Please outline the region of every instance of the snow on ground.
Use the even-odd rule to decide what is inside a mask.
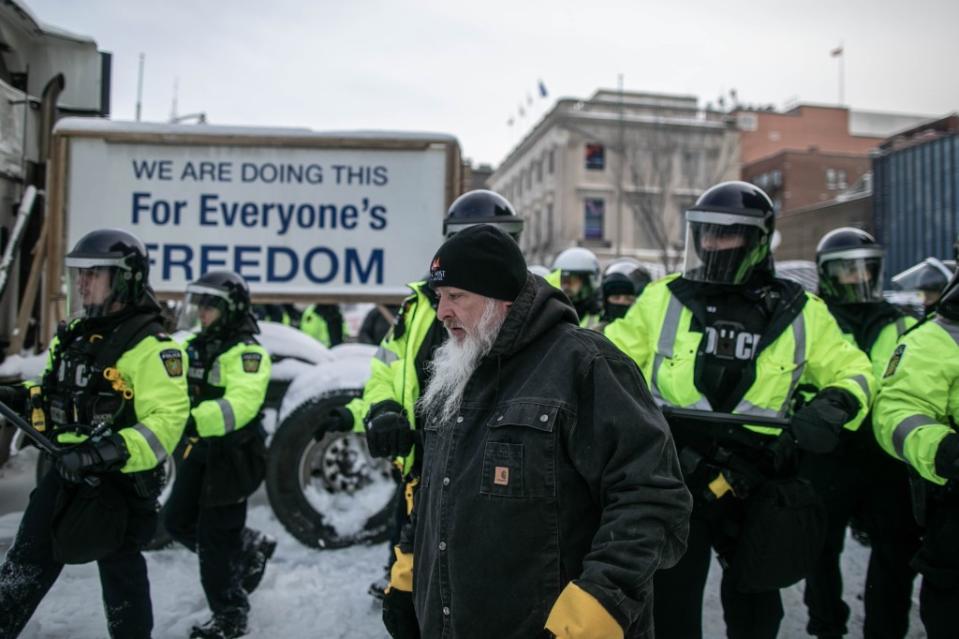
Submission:
[[[382,639],[387,636],[381,622],[379,609],[366,591],[370,583],[381,575],[387,552],[385,545],[359,546],[341,550],[320,551],[303,546],[284,530],[270,510],[261,491],[253,497],[247,524],[276,536],[280,544],[259,588],[251,597],[250,638],[265,638]],[[67,566],[21,635],[22,639],[100,639],[107,636],[96,566]],[[146,553],[151,583],[155,621],[154,639],[182,639],[188,636],[190,627],[210,617],[199,581],[196,557],[178,546],[167,550]],[[32,481],[33,464],[28,454],[20,454],[0,470],[0,552],[6,548],[15,532],[21,513],[9,507],[22,508]],[[846,580],[845,599],[852,609],[849,637],[861,636],[863,612],[860,594],[869,552],[850,538],[843,556],[843,569]],[[783,591],[786,614],[779,636],[783,639],[805,639],[806,610],[802,602],[802,583]],[[725,636],[718,593],[720,568],[713,562],[703,612],[706,639]],[[909,639],[924,637],[918,617],[918,584],[917,580]]]
[[[372,638],[381,639],[386,635],[372,599],[366,592],[369,583],[381,574],[386,554],[385,546],[351,548],[338,551],[318,551],[304,547],[282,529],[265,504],[250,509],[247,525],[276,534],[279,546],[259,588],[251,597],[250,637],[311,637],[363,639]],[[67,566],[21,635],[21,639],[93,639],[107,636],[96,565]],[[196,556],[180,547],[147,553],[155,622],[154,639],[182,639],[189,636],[191,626],[204,622],[210,615],[199,581]]]

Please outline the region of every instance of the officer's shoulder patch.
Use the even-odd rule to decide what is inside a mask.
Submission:
[[[882,378],[888,378],[894,374],[903,356],[906,346],[905,344],[899,344],[896,348],[888,363],[887,367]]]
[[[262,354],[255,352],[246,352],[242,354],[242,363],[244,372],[249,373],[255,373],[259,371],[262,359]]]
[[[160,357],[162,362],[169,377],[182,377],[183,371],[182,352],[178,349],[166,349],[160,352]]]

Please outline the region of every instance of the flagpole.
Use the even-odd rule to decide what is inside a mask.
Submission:
[[[840,46],[841,50],[839,58],[839,102],[840,106],[845,105],[844,96],[844,48],[841,42]]]
[[[845,57],[844,52],[844,43],[840,42],[839,46],[831,51],[833,57],[838,57],[838,91],[839,105],[842,106],[845,104],[844,88],[845,81],[844,75],[844,61]]]

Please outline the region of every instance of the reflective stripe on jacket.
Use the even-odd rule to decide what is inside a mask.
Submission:
[[[910,464],[923,478],[940,485],[946,484],[946,480],[935,472],[935,457],[940,443],[945,436],[956,431],[951,426],[959,422],[959,324],[942,317],[935,317],[902,337],[887,365],[873,415],[874,428],[880,445],[890,454]]]
[[[214,360],[206,380],[210,386],[223,389],[221,397],[200,401],[191,411],[196,424],[198,434],[202,437],[218,437],[239,430],[257,418],[264,402],[270,378],[271,360],[267,351],[260,344],[240,342],[221,353]]]

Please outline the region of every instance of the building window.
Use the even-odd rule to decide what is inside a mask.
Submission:
[[[603,240],[603,228],[605,203],[603,199],[597,198],[589,198],[585,200],[584,213],[584,239],[589,240]]]
[[[548,166],[548,174],[553,174],[554,170],[554,157],[555,153],[554,149],[550,149],[547,156]]]
[[[827,190],[844,190],[848,188],[847,174],[845,170],[827,169],[826,174]]]
[[[837,187],[837,174],[836,170],[830,168],[826,170],[826,185],[828,190],[835,190]]]
[[[543,164],[541,160],[537,160],[535,163],[536,173],[536,179],[537,183],[541,183],[543,178]]]
[[[585,168],[588,170],[604,170],[605,166],[605,150],[603,145],[598,143],[587,143],[585,147]]]

